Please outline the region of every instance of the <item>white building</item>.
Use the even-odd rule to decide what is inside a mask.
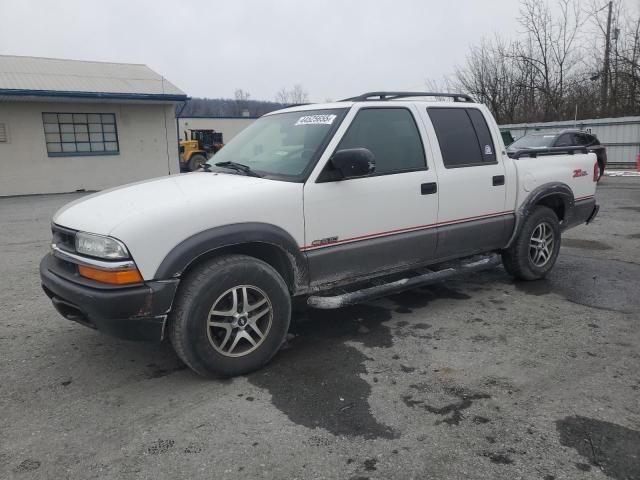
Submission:
[[[145,65],[96,62],[13,56],[0,56],[0,196],[25,194],[71,192],[78,190],[98,190],[143,179],[179,172],[175,103],[187,100],[185,93]]]

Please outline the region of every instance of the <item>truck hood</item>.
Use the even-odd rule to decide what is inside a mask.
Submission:
[[[191,173],[157,178],[130,184],[110,189],[81,198],[62,207],[53,217],[53,222],[59,225],[82,231],[106,235],[112,234],[119,225],[155,212],[163,212],[169,215],[174,211],[179,211],[186,215],[196,215],[199,210],[223,204],[232,199],[241,192],[266,182],[273,184],[281,183],[249,176],[208,172]]]
[[[124,242],[146,279],[152,274],[159,259],[182,241],[205,230],[226,225],[247,222],[269,223],[283,228],[300,244],[304,243],[302,204],[302,194],[303,184],[216,172],[196,172],[158,178],[119,187],[84,197],[61,208],[53,217],[53,223],[75,230],[112,236]]]

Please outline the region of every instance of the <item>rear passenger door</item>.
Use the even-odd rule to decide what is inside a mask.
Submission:
[[[437,157],[439,202],[437,256],[442,259],[456,257],[486,251],[504,246],[508,238],[507,222],[513,219],[513,212],[506,209],[505,169],[501,158],[502,152],[497,151],[501,144],[495,133],[491,131],[482,111],[473,107],[427,107],[427,129],[434,138],[434,144],[440,147],[434,149]]]

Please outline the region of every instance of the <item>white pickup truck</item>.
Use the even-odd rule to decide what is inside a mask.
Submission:
[[[547,275],[557,259],[563,230],[592,220],[599,210],[594,198],[599,171],[595,155],[580,146],[506,154],[499,129],[488,110],[467,96],[412,92],[375,92],[338,102],[292,107],[263,116],[224,147],[203,171],[149,180],[90,195],[64,207],[54,215],[52,251],[41,260],[40,272],[44,290],[62,316],[122,338],[156,340],[168,337],[184,362],[200,375],[234,376],[260,368],[278,352],[289,327],[293,297],[302,297],[313,307],[335,308],[485,267],[500,254],[506,271],[518,279],[535,280]]]

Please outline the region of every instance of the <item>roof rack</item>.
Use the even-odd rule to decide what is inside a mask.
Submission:
[[[468,95],[459,93],[426,92],[413,92],[391,91],[379,91],[375,92],[370,92],[354,97],[341,100],[342,101],[383,101],[411,97],[439,97],[452,98],[454,102],[469,102],[474,103],[473,98]]]

